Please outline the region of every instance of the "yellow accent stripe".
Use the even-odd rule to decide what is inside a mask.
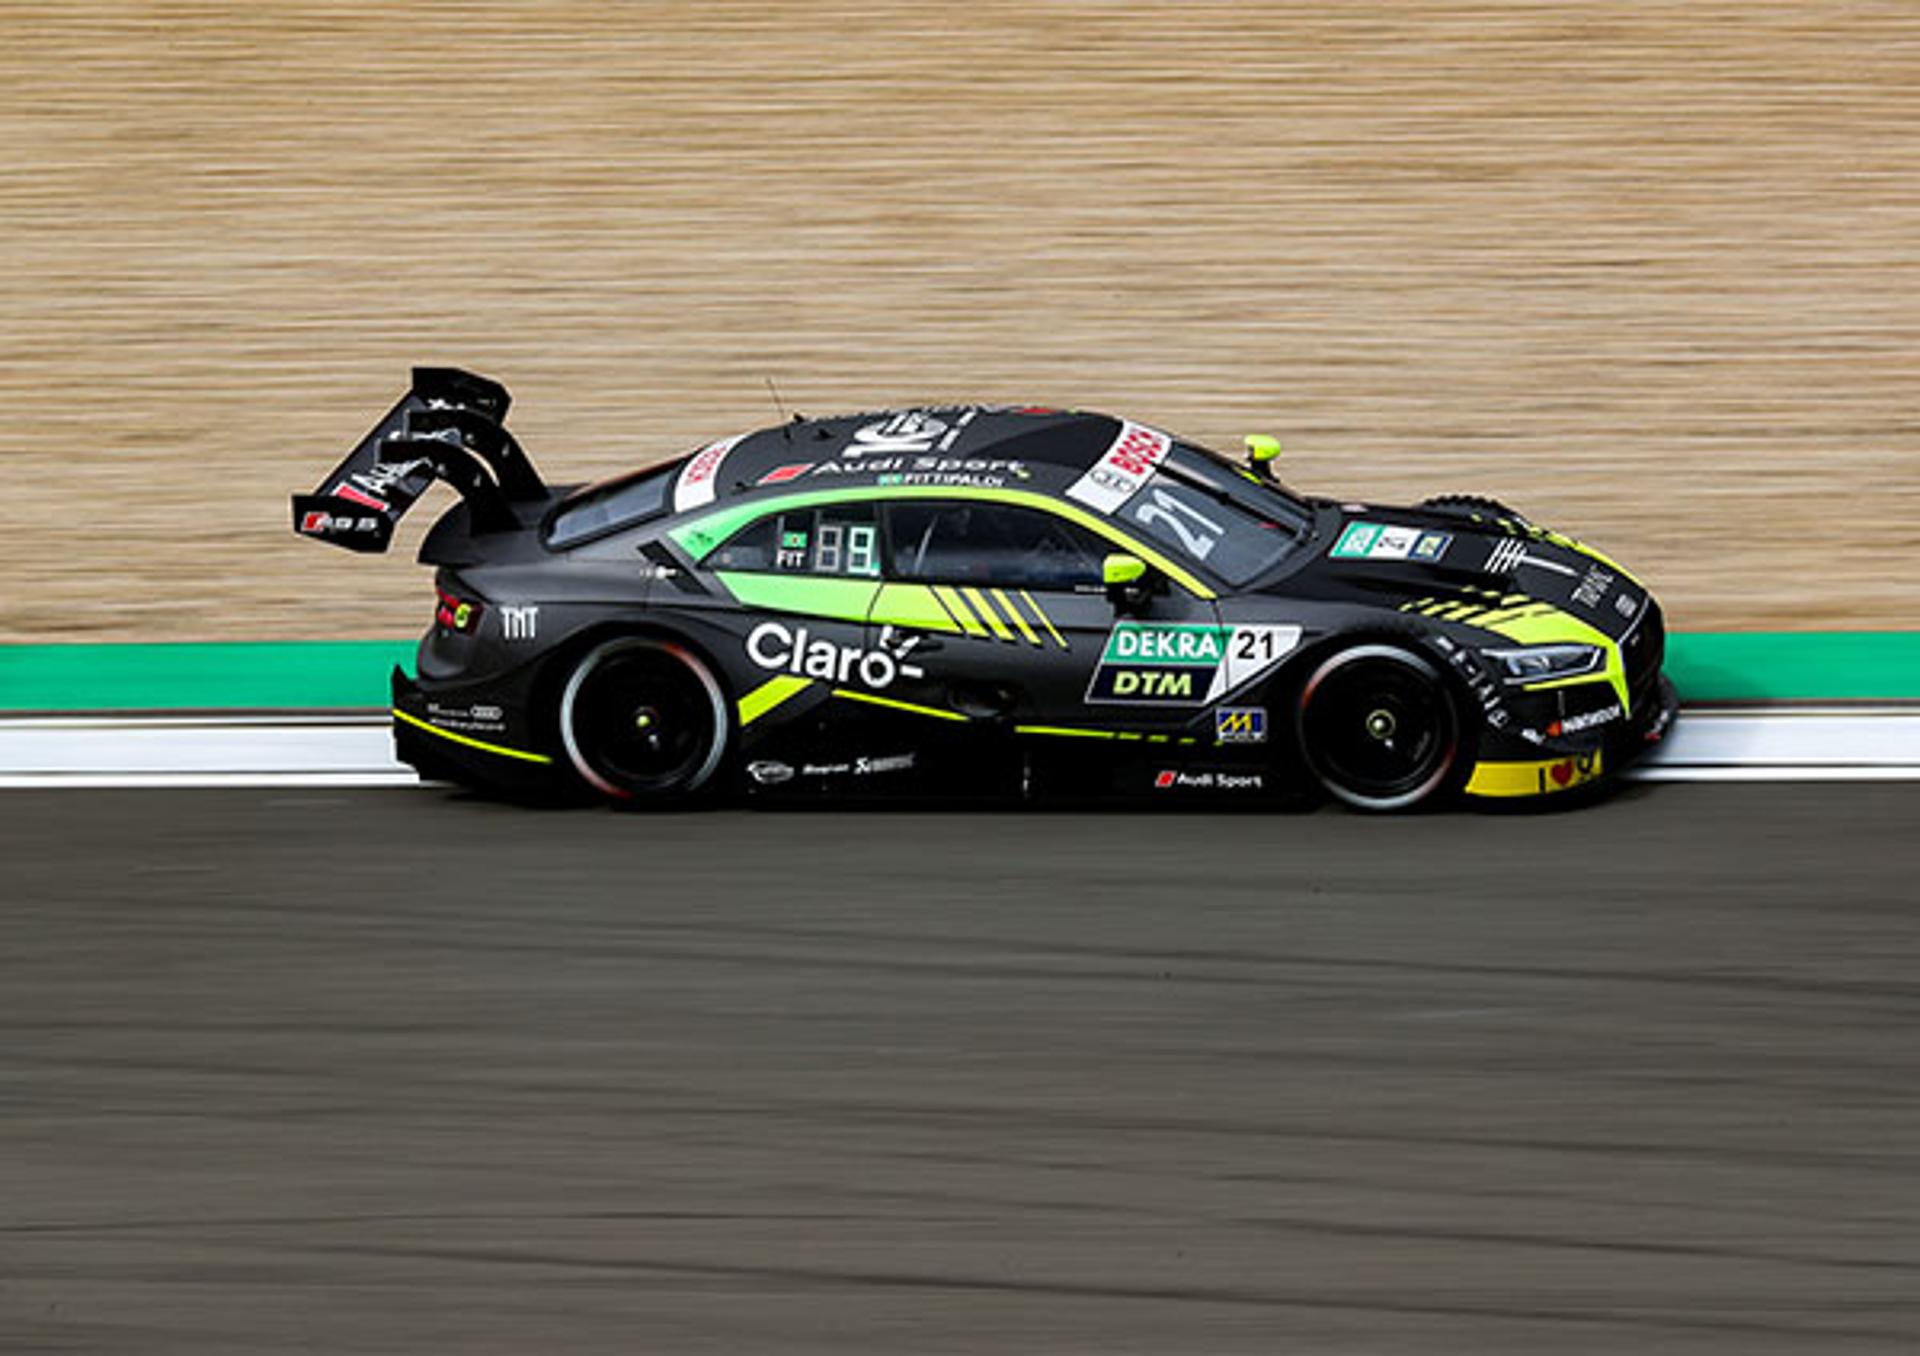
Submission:
[[[957,590],[947,586],[934,585],[933,589],[938,598],[960,623],[967,635],[974,636],[985,636],[987,632]]]
[[[513,749],[489,743],[433,725],[397,708],[392,708],[392,715],[397,719],[426,732],[458,744],[500,756],[543,765],[552,764],[552,758],[546,755]]]
[[[1103,739],[1114,739],[1118,737],[1117,732],[1076,728],[1033,725],[1016,725],[1015,730],[1016,734]]]
[[[1474,624],[1484,629],[1493,629],[1510,623],[1553,614],[1557,610],[1552,605],[1535,602],[1516,607],[1492,610],[1475,620]]]
[[[993,600],[1011,619],[1029,644],[1038,646],[1040,641],[1018,609],[1012,602],[1004,590],[994,589],[989,591]]]
[[[1055,641],[1064,650],[1070,648],[1055,627],[1046,613],[1035,601],[1028,591],[1021,590],[1019,596],[1034,613]]]
[[[967,717],[959,713],[861,692],[837,688],[832,690],[832,697],[871,704],[929,717],[953,721],[965,721]]]
[[[782,674],[770,679],[740,699],[738,703],[739,720],[742,726],[748,725],[808,687],[812,681],[806,678]]]
[[[1010,643],[1013,641],[1013,636],[1001,619],[992,604],[984,597],[979,589],[972,587],[962,587],[960,591],[977,613],[985,619],[997,638]]]

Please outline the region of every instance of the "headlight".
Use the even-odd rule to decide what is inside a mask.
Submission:
[[[1525,684],[1568,678],[1594,671],[1601,666],[1604,656],[1600,647],[1584,644],[1554,644],[1519,648],[1482,650],[1481,654],[1508,683]]]

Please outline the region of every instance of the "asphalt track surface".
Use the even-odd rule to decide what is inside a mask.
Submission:
[[[323,1352],[1913,1352],[1920,1332],[1920,786],[1641,786],[1579,813],[1370,820],[1332,811],[1286,815],[716,813],[655,818],[519,811],[435,791],[0,794],[0,1348],[8,1351]]]

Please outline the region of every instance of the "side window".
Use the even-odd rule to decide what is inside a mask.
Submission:
[[[1102,583],[1102,560],[1110,548],[1102,538],[1052,514],[1033,509],[990,503],[925,501],[894,503],[887,508],[894,577],[902,579],[1034,588],[1065,589]]]
[[[769,515],[742,529],[703,561],[708,568],[748,572],[808,574],[878,578],[880,571],[879,529],[872,505],[850,503]]]

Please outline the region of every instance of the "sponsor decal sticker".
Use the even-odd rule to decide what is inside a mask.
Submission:
[[[819,478],[876,476],[876,483],[883,485],[963,485],[998,488],[1012,480],[1023,481],[1031,479],[1032,473],[1025,463],[1016,459],[948,457],[929,455],[872,456],[863,459],[821,462],[796,472],[795,477]],[[759,484],[774,483],[764,477]]]
[[[742,434],[708,444],[693,455],[682,470],[676,484],[674,494],[674,508],[677,513],[710,504],[715,498],[718,474],[725,458],[746,435]]]
[[[1299,626],[1258,624],[1227,626],[1123,622],[1113,627],[1084,699],[1089,702],[1187,706],[1207,705],[1247,684],[1273,667],[1299,644],[1302,632]]]
[[[1570,790],[1593,782],[1602,775],[1602,754],[1596,751],[1537,762],[1487,762],[1476,766],[1466,788],[1468,795],[1496,797],[1510,797],[1549,794]]]
[[[762,669],[844,684],[856,680],[865,687],[877,690],[887,688],[900,678],[916,679],[925,676],[923,667],[906,662],[921,639],[916,636],[897,636],[891,626],[883,630],[878,649],[839,644],[827,637],[813,634],[806,626],[791,627],[770,620],[755,627],[746,637],[745,650],[750,661]]]
[[[1105,513],[1112,514],[1142,487],[1170,450],[1172,440],[1167,434],[1129,421],[1123,421],[1118,436],[1099,461],[1067,489],[1067,496]]]
[[[1600,776],[1601,762],[1599,752],[1589,755],[1582,755],[1544,764],[1537,770],[1539,791],[1543,793],[1568,789],[1588,783]]]
[[[1596,611],[1616,578],[1613,573],[1596,564],[1591,566],[1573,592],[1573,601]]]
[[[1255,792],[1264,790],[1264,775],[1259,773],[1224,772],[1214,771],[1161,770],[1155,776],[1153,786],[1161,790],[1187,790]]]
[[[764,786],[778,785],[791,780],[795,774],[794,767],[783,762],[768,760],[760,760],[749,764],[746,771],[756,784]]]
[[[851,458],[873,455],[922,454],[950,449],[959,434],[979,413],[978,409],[968,408],[951,424],[926,410],[908,410],[895,413],[885,419],[856,429],[842,455]]]
[[[909,771],[915,767],[917,756],[914,752],[880,757],[857,757],[849,761],[822,764],[808,763],[798,768],[799,775],[804,777],[867,776]]]
[[[815,467],[814,462],[788,464],[777,467],[763,475],[755,484],[765,485],[786,483],[802,477]]]
[[[302,516],[300,531],[304,534],[359,534],[374,533],[378,531],[382,520],[374,516],[361,516],[335,515],[319,510],[310,510]]]
[[[1424,532],[1413,528],[1362,521],[1348,523],[1329,555],[1334,558],[1351,559],[1439,561],[1453,540],[1452,533]]]
[[[432,724],[447,729],[471,733],[501,734],[506,731],[503,707],[491,704],[476,704],[464,707],[448,706],[435,702],[429,702],[426,715]]]
[[[531,642],[537,640],[539,609],[537,605],[505,606],[500,609],[503,640],[510,642]]]
[[[1366,558],[1381,529],[1379,525],[1363,522],[1353,522],[1347,526],[1329,554],[1336,558]]]
[[[1215,735],[1217,744],[1262,744],[1266,742],[1266,709],[1259,707],[1238,708],[1234,707],[1221,707],[1215,709]]]
[[[1578,733],[1616,721],[1623,716],[1623,707],[1616,703],[1598,710],[1566,717],[1548,725],[1545,732],[1549,738]]]
[[[427,458],[417,458],[405,462],[377,463],[369,469],[352,473],[332,490],[332,495],[384,513],[391,507],[385,496],[392,493],[394,487],[422,468],[431,466]]]

